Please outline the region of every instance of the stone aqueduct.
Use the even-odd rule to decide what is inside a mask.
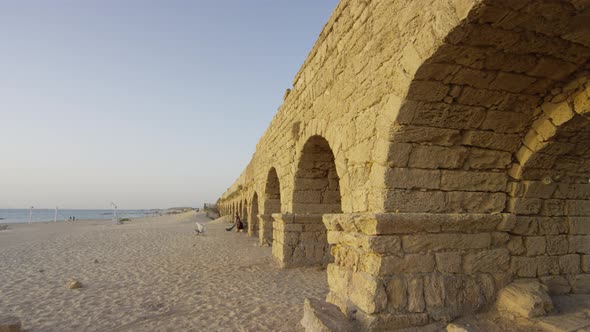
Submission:
[[[590,293],[590,84],[588,80],[590,48],[590,0],[341,0],[286,94],[282,105],[261,139],[252,160],[237,180],[217,202],[222,215],[238,212],[249,221],[248,234],[272,245],[272,256],[283,267],[327,264],[328,300],[369,329],[386,329],[446,320],[487,308],[503,286],[518,278],[535,278],[547,285],[551,293]]]

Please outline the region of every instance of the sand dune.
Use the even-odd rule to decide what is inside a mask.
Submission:
[[[281,270],[274,266],[271,259],[271,249],[256,246],[256,241],[242,233],[226,232],[227,224],[209,223],[207,236],[194,236],[193,231],[195,220],[207,221],[203,214],[188,214],[139,219],[124,225],[116,225],[103,221],[66,222],[11,226],[11,230],[0,232],[0,314],[20,316],[27,331],[168,331],[188,330],[199,331],[301,331],[302,304],[305,297],[324,298],[327,291],[326,273],[317,268]],[[84,287],[78,290],[68,289],[65,285],[69,277],[81,281]]]

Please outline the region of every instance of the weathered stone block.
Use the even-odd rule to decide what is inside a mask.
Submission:
[[[532,217],[536,222],[537,228],[536,232],[540,235],[549,235],[568,234],[568,227],[567,220],[562,217]]]
[[[322,200],[322,191],[320,190],[306,190],[302,191],[295,191],[293,194],[293,201],[299,203],[314,203],[321,202]],[[321,189],[319,188],[313,188],[316,189]]]
[[[387,304],[387,295],[382,281],[377,279],[376,278],[364,273],[353,272],[350,284],[350,300],[360,309],[366,313],[371,314],[380,312],[384,310]]]
[[[546,250],[547,254],[552,255],[563,255],[568,253],[569,244],[568,243],[567,236],[563,235],[558,236],[546,236]]]
[[[423,313],[407,314],[390,314],[368,315],[360,311],[355,314],[355,318],[363,328],[358,330],[376,331],[395,330],[410,327],[427,325],[429,321],[428,315]]]
[[[583,271],[588,273],[589,271],[590,273],[590,255],[582,255],[582,262],[581,266]]]
[[[492,246],[497,247],[504,247],[509,241],[511,237],[509,233],[503,232],[495,232],[491,234],[492,236]]]
[[[371,236],[366,238],[368,243],[366,247],[368,251],[372,251],[377,253],[390,254],[401,254],[401,238],[397,236]]]
[[[559,274],[560,269],[559,264],[559,256],[535,256],[535,260],[537,268],[537,277],[548,275],[555,275]]]
[[[511,163],[511,156],[510,152],[489,150],[483,149],[471,148],[469,151],[469,155],[466,162],[466,168],[480,170],[495,169],[506,169]]]
[[[438,189],[440,182],[440,171],[436,170],[428,170],[405,168],[387,168],[385,176],[385,184],[387,188],[393,188],[412,189],[416,188],[433,189]]]
[[[568,215],[571,216],[590,216],[590,204],[588,200],[567,200],[566,203],[566,207],[565,207]]]
[[[445,194],[442,192],[431,191],[427,192],[407,190],[392,190],[387,193],[387,197],[385,203],[385,209],[389,211],[406,212],[425,212],[436,213],[445,212],[447,205]]]
[[[376,143],[374,157],[376,162],[391,167],[406,167],[409,160],[409,158],[412,148],[412,144],[406,143],[398,143],[381,140]]]
[[[496,305],[499,311],[505,312],[527,318],[537,317],[545,314],[549,312],[553,309],[553,303],[548,295],[546,286],[534,281],[519,280],[514,282],[499,291]]]
[[[454,192],[448,192],[448,206],[449,212],[487,213],[498,213],[504,210],[506,198],[506,194],[502,193],[472,192],[461,192],[458,191]]]
[[[461,168],[465,161],[468,154],[468,150],[461,147],[451,147],[429,146],[416,146],[412,150],[408,164],[408,167],[430,169],[454,169]]]
[[[548,200],[544,200],[542,208],[542,213],[547,216],[561,216],[565,215],[565,211],[564,207],[565,203],[563,200],[553,199],[546,199]]]
[[[402,257],[394,256],[383,256],[378,270],[368,270],[369,273],[376,275],[390,275],[408,273],[425,273],[434,271],[435,265],[434,254],[407,254]]]
[[[516,150],[521,144],[519,135],[498,133],[490,131],[467,131],[463,134],[462,143],[465,145],[489,149],[511,152]]]
[[[435,254],[437,270],[442,273],[460,273],[462,270],[461,265],[462,259],[461,261],[461,256],[459,252],[440,252]]]
[[[571,281],[572,287],[572,292],[575,293],[589,294],[590,292],[590,274],[581,274],[573,277],[573,280]]]
[[[534,256],[541,255],[545,254],[546,250],[546,242],[545,237],[541,236],[529,236],[524,238],[525,239],[525,243],[527,256]]]
[[[511,236],[511,238],[508,242],[507,244],[507,248],[513,256],[514,255],[521,255],[525,253],[526,252],[526,248],[524,246],[524,242],[521,236]]]
[[[424,293],[425,301],[427,308],[429,312],[442,308],[444,306],[445,296],[445,286],[444,281],[442,276],[437,274],[431,274],[424,277]]]
[[[403,250],[407,253],[413,253],[451,249],[480,249],[489,247],[491,243],[491,235],[487,233],[482,233],[478,234],[430,234],[408,235],[402,237],[402,244]]]
[[[568,237],[569,247],[569,253],[571,253],[590,254],[590,236],[584,235],[573,235],[575,236],[570,236]]]
[[[541,209],[543,205],[543,200],[534,198],[514,198],[510,200],[510,211],[518,215],[533,215],[540,214]]]
[[[454,306],[454,310],[455,316],[461,314],[466,314],[473,313],[479,310],[489,303],[486,302],[486,293],[489,292],[484,290],[490,286],[486,286],[487,283],[481,283],[481,280],[474,278],[465,278],[463,285],[460,284],[456,286],[459,287],[455,292],[460,292],[461,296],[460,298],[462,306]],[[448,317],[452,319],[456,317]]]
[[[541,282],[548,287],[549,293],[553,295],[557,295],[566,294],[571,291],[571,287],[567,280],[561,276],[545,276],[540,278]]]
[[[542,57],[534,68],[527,73],[528,75],[546,77],[555,80],[560,80],[564,78],[576,69],[573,64],[554,58]]]
[[[488,88],[492,89],[503,90],[515,93],[519,93],[528,88],[536,79],[528,76],[514,74],[510,73],[500,72]]]
[[[569,233],[571,234],[590,235],[590,217],[576,217],[570,216],[569,218],[568,216],[569,226]]]
[[[466,86],[457,100],[460,104],[478,106],[489,107],[502,101],[506,98],[506,94],[503,92],[486,90],[484,89],[477,89],[472,87]],[[502,128],[504,127],[489,125],[481,129],[491,129]],[[496,130],[499,132],[516,132],[514,131],[508,131]]]
[[[536,277],[537,273],[537,263],[534,257],[513,256],[511,259],[511,269],[512,273],[519,277],[526,277],[524,278]]]
[[[442,171],[442,175],[440,183],[440,189],[448,191],[456,190],[459,191],[487,191],[489,192],[506,191],[507,176],[503,173],[491,172],[478,172],[456,171]]]
[[[574,254],[568,254],[570,255],[566,255],[559,257],[559,261],[560,271],[563,274],[576,274],[580,273],[580,269],[581,263],[580,255]]]
[[[557,184],[553,183],[549,183],[547,184],[541,181],[523,181],[524,187],[525,188],[524,192],[524,196],[531,198],[551,198],[557,187]]]
[[[455,129],[450,129],[408,125],[398,126],[393,125],[390,130],[389,140],[398,143],[429,143],[441,146],[450,146],[455,144],[459,139],[460,135],[460,131]],[[457,150],[466,151],[462,148]],[[416,148],[420,146],[415,146],[412,149]],[[425,152],[421,151],[422,156]]]
[[[352,271],[344,267],[339,266],[332,263],[327,265],[327,279],[329,287],[331,292],[338,294],[348,294],[348,290],[350,286],[350,280],[352,275]]]
[[[478,88],[487,89],[496,76],[496,72],[490,71],[484,71],[463,67],[458,71],[450,81],[452,83],[464,85],[466,84]]]
[[[479,272],[497,273],[499,272],[508,270],[510,263],[510,256],[507,249],[494,249],[492,250],[486,250],[465,255],[463,266],[465,273],[472,274]]]
[[[486,130],[491,130],[502,133],[516,133],[521,132],[528,123],[529,117],[527,114],[518,113],[512,112],[508,112],[488,111],[486,119],[480,128]]]
[[[517,217],[512,214],[502,214],[501,217],[502,218],[500,222],[497,227],[497,231],[502,231],[511,232],[514,228],[516,225],[516,218]]]
[[[429,80],[442,81],[449,76],[458,70],[461,66],[446,64],[430,63],[426,63],[421,65],[414,77],[419,80]]]
[[[449,90],[448,86],[439,82],[433,81],[413,81],[409,89],[408,95],[408,99],[419,101],[438,101],[442,100]]]
[[[457,129],[473,129],[479,127],[485,116],[485,109],[481,107],[467,106],[460,105],[449,103],[452,97],[446,97],[443,103],[420,103],[416,109],[412,122],[413,125],[419,125],[431,127],[443,127]]]
[[[330,218],[330,223],[338,221],[347,225],[350,224],[351,231],[356,232],[362,232],[366,234],[376,235],[381,234],[385,235],[392,234],[436,233],[445,232],[453,233],[464,232],[476,233],[487,232],[492,232],[497,229],[502,230],[510,230],[515,222],[514,216],[509,214],[483,214],[479,213],[465,214],[450,213],[446,214],[438,213],[434,214],[430,213],[367,213],[365,214],[347,214],[345,219],[341,217],[345,215],[325,215],[324,218]]]
[[[417,313],[424,312],[425,308],[425,303],[423,289],[423,281],[422,277],[416,276],[408,280],[407,288],[408,294],[408,311],[413,313]]]
[[[326,332],[353,331],[353,327],[344,314],[339,309],[337,306],[319,300],[306,298],[304,304],[304,313],[301,324],[307,332]]]
[[[407,290],[406,281],[404,277],[400,276],[395,276],[386,283],[386,288],[388,304],[389,308],[394,311],[400,311],[406,308],[407,298]]]

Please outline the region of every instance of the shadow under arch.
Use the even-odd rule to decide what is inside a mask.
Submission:
[[[273,224],[274,220],[272,216],[274,214],[280,214],[281,210],[281,187],[278,175],[275,167],[271,167],[267,174],[266,181],[262,198],[262,207],[261,214],[258,215],[259,225],[259,241],[260,245],[270,246],[273,241]]]
[[[255,191],[250,201],[250,205],[248,219],[249,220],[248,227],[248,235],[251,236],[258,236],[259,230],[259,225],[258,218],[259,210],[258,195]]]

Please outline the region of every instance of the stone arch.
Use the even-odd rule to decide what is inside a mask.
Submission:
[[[394,170],[384,169],[388,193],[383,197],[385,211],[446,213],[459,212],[495,213],[504,211],[506,204],[505,190],[499,190],[502,180],[500,175],[492,174],[494,185],[473,183],[460,187],[452,177],[466,178],[460,174],[440,170],[468,170],[473,178],[484,175],[474,173],[504,173],[510,168],[513,155],[535,116],[534,112],[544,99],[551,96],[551,91],[562,91],[570,81],[585,69],[590,50],[590,40],[581,37],[568,22],[576,17],[576,9],[568,3],[556,3],[551,17],[547,17],[546,9],[535,2],[527,2],[517,5],[483,0],[479,5],[468,8],[458,18],[458,24],[449,25],[442,39],[425,48],[417,40],[406,45],[400,67],[409,77],[407,88],[387,96],[388,106],[384,111],[394,120],[389,131],[389,140],[393,142],[387,152],[388,163]],[[548,26],[561,28],[559,33],[549,31]],[[454,186],[440,186],[452,182]],[[407,178],[425,181],[407,181]],[[559,92],[557,98],[564,97]]]
[[[247,211],[248,203],[246,199],[244,199],[240,201],[240,216],[243,222],[247,223],[248,221],[248,215]]]
[[[258,236],[259,230],[259,221],[258,223],[259,207],[258,196],[256,192],[255,191],[250,201],[248,230],[248,235],[251,236]]]
[[[272,214],[281,214],[281,187],[279,177],[275,167],[271,167],[266,176],[266,181],[264,185],[264,193],[262,205],[262,210],[263,214],[259,215],[259,241],[261,245],[271,245],[273,241],[273,224],[274,220]]]
[[[267,174],[264,193],[264,205],[263,210],[264,214],[269,215],[281,212],[281,190],[280,181],[275,167],[271,167]]]
[[[318,135],[314,135],[307,140],[302,149],[297,165],[297,170],[295,174],[294,189],[292,208],[294,214],[314,214],[341,213],[340,179],[337,172],[335,162],[335,158],[329,143],[326,139]]]
[[[243,222],[249,222],[248,217],[248,200],[244,198],[244,200],[242,200],[242,211],[241,209],[240,217],[241,217]]]
[[[516,215],[516,223],[511,235],[509,248],[511,252],[511,271],[514,278],[537,278],[548,286],[551,293],[558,294],[583,292],[589,279],[582,262],[588,251],[586,242],[590,241],[590,182],[590,102],[587,88],[582,84],[561,102],[546,102],[537,109],[538,115],[524,139],[522,145],[516,154],[516,162],[510,171],[514,180],[511,185],[508,211]]]
[[[350,187],[350,184],[347,159],[342,150],[342,134],[340,128],[329,127],[328,122],[321,119],[313,119],[303,124],[303,128],[297,138],[295,145],[295,162],[291,163],[291,172],[296,176],[299,169],[299,163],[305,150],[305,146],[309,141],[315,137],[321,137],[328,142],[334,161],[335,170],[339,177],[339,188],[341,195],[341,210],[345,210],[344,207],[347,207],[346,211],[350,212],[360,210],[354,207],[353,200],[351,193],[354,189]],[[293,205],[294,200],[292,196],[284,198],[287,200],[288,211],[295,213]],[[294,190],[286,194],[294,194]],[[356,205],[366,205],[357,203]]]
[[[336,170],[335,158],[329,143],[326,139],[318,135],[314,135],[309,138],[302,148],[295,175],[292,199],[293,214],[283,216],[275,220],[275,236],[273,244],[273,255],[283,266],[320,265],[325,265],[333,260],[327,238],[327,231],[322,220],[324,214],[341,213],[340,179]]]

